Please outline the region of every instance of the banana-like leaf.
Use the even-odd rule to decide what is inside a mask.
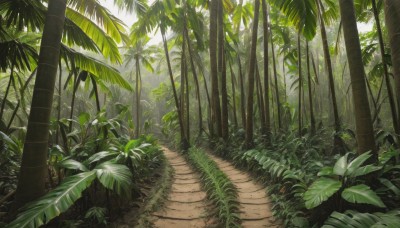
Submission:
[[[56,188],[38,200],[28,204],[22,210],[23,212],[14,221],[7,225],[8,228],[40,227],[67,210],[70,207],[81,197],[83,191],[88,188],[96,177],[96,171],[88,171],[90,172],[85,172],[72,176],[68,177]]]
[[[328,199],[334,194],[341,188],[342,184],[340,181],[328,178],[320,178],[312,184],[309,188],[304,194],[305,205],[307,209],[310,209],[318,206]]]
[[[132,88],[130,85],[120,74],[116,69],[100,61],[76,51],[62,44],[61,49],[61,54],[65,61],[69,62],[74,63],[77,68],[84,70],[90,73],[96,77],[94,78],[98,78],[106,82],[118,85],[132,92]]]
[[[325,222],[324,226],[322,228],[355,228],[376,227],[374,228],[382,227],[397,228],[400,223],[400,217],[398,211],[392,211],[385,213],[361,213],[356,211],[348,210],[343,213],[333,212],[330,217]]]
[[[378,195],[372,190],[371,190],[369,186],[362,184],[354,186],[345,189],[342,193],[342,198],[349,202],[354,203],[363,203],[373,205],[378,207],[385,208],[386,207]]]
[[[366,152],[368,153],[364,153],[355,158],[355,159],[348,164],[347,168],[346,175],[352,175],[354,171],[361,167],[372,155],[370,152]]]
[[[79,170],[85,172],[90,170],[83,164],[73,159],[66,159],[57,164],[58,167],[74,170]]]
[[[129,169],[125,165],[117,164],[110,162],[105,162],[95,167],[97,177],[104,187],[115,191],[121,195],[128,195],[131,185],[132,179],[132,175]]]

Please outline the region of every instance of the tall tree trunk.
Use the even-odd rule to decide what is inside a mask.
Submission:
[[[219,0],[211,0],[210,9],[210,23],[209,44],[210,54],[211,74],[212,104],[212,124],[216,124],[215,125],[217,132],[217,136],[220,137],[222,136],[221,117],[221,111],[219,94],[218,79],[218,63],[217,54],[218,42],[218,38],[216,34],[218,34],[218,10]],[[213,135],[215,132],[209,132]]]
[[[280,103],[279,89],[277,73],[276,60],[274,46],[272,34],[272,30],[270,31],[271,37],[271,46],[273,62],[273,67],[274,75],[276,100],[277,106],[278,125],[279,130],[283,129],[282,128],[281,104]]]
[[[266,135],[265,139],[267,145],[270,145],[271,129],[270,115],[269,104],[269,50],[268,46],[269,40],[268,42],[269,33],[268,12],[267,7],[266,0],[262,0],[263,23],[263,34],[264,56],[264,89],[264,102],[265,126],[265,130],[264,134]]]
[[[199,116],[198,114],[199,122],[199,135],[200,137],[203,131],[202,122],[203,122],[202,117],[202,111],[201,98],[199,82],[197,72],[194,64],[193,57],[192,49],[191,44],[186,26],[184,27],[185,31],[184,32],[186,41],[188,46],[189,56],[191,66],[195,84],[196,90],[196,94],[198,101],[198,110]]]
[[[374,162],[377,160],[377,154],[370,110],[366,88],[364,77],[365,77],[365,73],[362,58],[360,43],[358,34],[357,23],[355,16],[354,5],[352,0],[339,0],[340,9],[346,49],[350,72],[351,80],[351,84],[353,95],[354,108],[356,123],[356,134],[358,146],[358,153],[360,154],[372,150]]]
[[[0,120],[2,120],[5,108],[6,101],[10,90],[11,85],[13,78],[14,70],[14,66],[15,60],[14,60],[12,65],[11,67],[11,71],[9,81],[6,88],[5,94],[4,94],[1,106],[0,113]]]
[[[320,24],[320,29],[322,40],[325,61],[328,73],[329,84],[331,95],[333,112],[334,116],[334,120],[335,130],[336,132],[340,131],[341,125],[338,110],[336,96],[336,92],[334,82],[333,72],[331,59],[327,37],[325,25],[324,21],[322,16],[321,7],[322,4],[320,0],[317,0],[317,6],[318,16]]]
[[[246,128],[245,141],[245,148],[251,148],[254,146],[253,143],[253,110],[254,88],[254,79],[255,75],[256,57],[257,41],[258,27],[260,3],[260,0],[255,0],[254,7],[254,16],[252,32],[251,45],[250,57],[249,66],[248,85],[247,110]]]
[[[181,139],[181,149],[186,150],[190,147],[189,142],[185,135],[184,127],[183,122],[183,113],[181,112],[177,93],[175,85],[175,81],[173,75],[170,59],[169,55],[167,42],[164,29],[160,26],[161,28],[161,33],[163,42],[164,52],[165,52],[168,69],[169,74],[175,102],[176,109],[177,109],[179,125],[180,129]]]
[[[136,124],[135,131],[135,137],[138,138],[139,138],[140,132],[140,116],[139,118],[140,112],[140,73],[140,66],[138,57],[135,57],[135,61],[136,85],[136,97],[135,95],[136,101],[136,121],[135,126]]]
[[[240,99],[241,117],[242,121],[243,129],[246,129],[246,104],[245,95],[245,91],[244,86],[245,88],[244,81],[244,76],[243,74],[241,60],[239,55],[237,52],[238,66],[238,72],[240,87]]]
[[[382,61],[383,64],[384,74],[385,81],[388,94],[389,101],[392,117],[393,126],[394,130],[397,135],[400,133],[399,131],[397,119],[397,113],[395,101],[391,85],[388,69],[388,67],[384,58],[385,54],[384,44],[381,26],[380,22],[379,13],[377,7],[376,0],[372,0],[372,3],[374,16],[376,23],[379,43]]]
[[[97,83],[94,77],[95,76],[90,75],[90,77],[92,84],[95,97],[96,105],[96,111],[99,113],[101,110],[99,95],[98,90]]]
[[[400,28],[399,24],[400,18],[400,1],[396,0],[384,0],[385,5],[384,10],[385,8],[385,14],[386,26],[389,34],[389,38],[391,50],[391,56],[393,68],[393,72],[395,84],[397,100],[397,105],[400,109]],[[397,123],[400,124],[400,110],[398,112]],[[396,132],[400,132],[399,125]]]
[[[298,34],[297,46],[298,44],[298,71],[299,77],[298,84],[299,89],[298,102],[298,128],[299,126],[298,133],[298,134],[301,138],[302,134],[302,83],[303,85],[302,77],[302,73],[301,54],[301,48],[300,31]]]
[[[80,81],[80,79],[79,75],[77,75],[76,69],[73,69],[74,79],[73,88],[73,92],[71,101],[71,105],[70,116],[69,118],[72,120],[73,118],[74,108],[75,104],[76,94]],[[69,132],[72,132],[73,122],[73,121],[70,121],[69,124]]]
[[[232,64],[229,60],[229,62],[231,77],[232,95],[232,101],[233,117],[233,121],[235,129],[238,127],[237,113],[236,102],[236,91],[235,82],[236,80],[234,72],[232,68]]]
[[[59,70],[58,87],[58,97],[57,114],[57,123],[56,140],[56,144],[59,144],[59,136],[60,128],[59,123],[61,118],[62,98],[62,69],[61,60],[60,58],[58,65],[59,63]]]
[[[314,135],[316,130],[315,125],[314,109],[313,104],[312,87],[311,72],[310,65],[309,46],[308,41],[306,44],[307,60],[307,64],[308,82],[308,93],[310,109],[310,122],[311,134]]]
[[[257,97],[259,105],[259,111],[261,126],[261,132],[264,136],[266,131],[265,114],[265,109],[264,104],[265,106],[263,95],[264,95],[261,80],[261,76],[259,70],[258,64],[256,59],[256,77],[257,93]]]
[[[223,20],[224,16],[223,4],[223,0],[219,0],[218,9],[218,50],[219,48],[218,55],[218,73],[221,77],[221,125],[222,137],[225,141],[228,140],[229,135],[228,116],[228,101],[226,73],[226,62],[224,46],[225,41],[224,28],[224,24]]]
[[[48,9],[42,37],[37,74],[34,88],[27,130],[17,188],[14,208],[18,208],[28,202],[36,199],[45,193],[45,182],[46,178],[48,145],[50,120],[56,76],[60,52],[61,39],[64,26],[66,4],[66,0],[50,0],[48,4]]]

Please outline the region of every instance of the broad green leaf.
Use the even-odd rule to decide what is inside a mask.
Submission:
[[[72,170],[78,170],[83,171],[85,172],[90,170],[85,166],[85,165],[80,162],[77,161],[73,159],[69,159],[62,161],[56,165],[59,167],[64,168]]]
[[[386,207],[382,201],[373,190],[371,190],[369,186],[362,184],[354,186],[345,189],[342,193],[342,198],[349,202],[354,203],[363,203],[373,205],[378,207],[385,208]]]
[[[124,165],[111,163],[112,162],[105,162],[95,167],[97,177],[104,187],[115,191],[121,195],[127,195],[129,191],[131,184],[132,179],[132,175],[128,167]]]
[[[324,167],[318,172],[317,176],[329,176],[333,175],[333,167]]]
[[[67,210],[81,197],[83,191],[87,189],[92,183],[96,176],[94,171],[89,171],[65,178],[63,182],[56,188],[36,201],[30,203],[23,208],[21,213],[18,215],[17,219],[10,223],[7,227],[12,228],[39,227],[47,223]]]
[[[351,176],[355,170],[356,170],[368,160],[372,155],[370,152],[366,152],[366,153],[361,154],[348,164],[346,175],[350,175]]]
[[[335,164],[334,169],[333,167],[333,172],[337,175],[344,176],[344,175],[346,172],[348,165],[347,161],[348,155],[349,154],[346,154],[338,159],[338,160]]]
[[[371,165],[368,165],[361,167],[355,170],[350,177],[354,177],[363,176],[376,171],[380,170],[382,167]]]
[[[305,201],[305,205],[307,209],[310,209],[318,206],[322,203],[328,199],[334,194],[341,188],[342,184],[340,181],[328,178],[323,177],[315,181],[308,189],[304,194],[303,198]]]

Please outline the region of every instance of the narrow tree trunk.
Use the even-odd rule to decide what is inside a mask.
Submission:
[[[218,50],[219,48],[218,55],[218,73],[221,77],[221,127],[222,137],[225,141],[228,140],[229,135],[228,116],[228,96],[227,91],[226,68],[226,62],[224,46],[225,41],[224,28],[224,24],[223,20],[224,16],[223,4],[223,0],[219,0],[218,9]]]
[[[374,155],[374,161],[377,161],[377,153],[373,131],[372,121],[368,99],[364,78],[365,74],[361,51],[360,43],[358,34],[357,23],[355,16],[354,6],[352,0],[339,0],[340,9],[346,48],[349,65],[351,79],[351,83],[353,95],[354,109],[356,121],[356,132],[358,147],[358,153],[360,154],[368,151],[372,151]]]
[[[232,95],[232,101],[233,117],[233,121],[235,129],[238,127],[237,113],[236,102],[236,93],[235,82],[236,80],[234,72],[232,68],[232,66],[231,62],[229,62],[231,77]]]
[[[72,120],[73,118],[74,108],[75,104],[76,92],[78,88],[80,81],[79,76],[77,74],[76,69],[73,69],[74,73],[74,77],[73,92],[71,102],[70,119]],[[73,121],[70,121],[69,124],[69,132],[72,132],[73,122]]]
[[[298,85],[299,89],[298,100],[298,128],[299,126],[298,133],[298,134],[301,138],[302,134],[302,83],[303,85],[302,78],[302,73],[301,54],[301,48],[300,33],[298,33],[298,38],[297,42],[298,48],[298,72],[299,76]]]
[[[14,61],[11,67],[11,71],[9,81],[7,85],[7,87],[4,95],[3,98],[1,106],[0,115],[0,120],[2,120],[5,108],[6,101],[9,93],[13,77],[14,69]]]
[[[400,19],[400,1],[396,0],[384,0],[385,8],[384,6],[385,14],[386,25],[389,35],[389,41],[391,49],[391,56],[393,68],[393,72],[397,99],[397,106],[400,110],[400,29],[399,23]],[[395,131],[399,136],[400,132],[400,111],[399,109],[397,115],[397,127]],[[387,79],[387,85],[391,85],[389,84]]]
[[[308,91],[310,110],[310,121],[311,135],[314,135],[316,130],[315,125],[315,121],[313,104],[312,89],[311,71],[310,66],[309,46],[308,42],[307,41],[306,45],[307,59],[307,64],[308,82]]]
[[[262,86],[261,82],[261,78],[259,70],[258,63],[256,63],[256,77],[257,91],[257,95],[259,102],[259,107],[261,127],[261,132],[264,136],[266,133],[265,113],[264,100],[263,95],[264,95]],[[256,62],[258,62],[257,60]]]
[[[56,140],[56,144],[59,144],[59,136],[60,128],[59,123],[61,118],[61,114],[62,102],[61,104],[62,98],[62,71],[61,58],[59,61],[59,70],[58,87],[58,98],[57,115],[57,123]]]
[[[276,100],[277,106],[278,125],[279,130],[283,129],[282,128],[281,104],[280,103],[279,89],[277,73],[276,61],[275,54],[273,39],[272,34],[272,30],[271,32],[271,46],[273,62],[273,67],[274,75]]]
[[[239,54],[237,54],[238,64],[238,69],[239,73],[238,73],[240,85],[240,99],[241,117],[242,121],[243,129],[246,129],[246,107],[245,93],[244,84],[244,77],[242,69],[242,66]]]
[[[252,32],[251,46],[249,70],[248,80],[248,84],[247,113],[246,125],[245,144],[245,148],[251,148],[254,146],[253,143],[253,110],[254,88],[254,81],[256,61],[257,38],[258,30],[259,12],[260,4],[259,0],[255,0],[254,7],[254,16]]]
[[[396,106],[392,89],[388,71],[388,67],[386,63],[384,58],[385,54],[384,44],[381,26],[377,7],[376,0],[372,0],[372,3],[374,16],[376,23],[379,43],[382,61],[383,65],[385,82],[387,88],[389,101],[392,117],[393,126],[394,130],[397,135],[400,133],[399,131],[397,119],[397,115]]]
[[[96,105],[96,109],[98,113],[102,110],[101,109],[100,103],[98,90],[97,83],[94,77],[91,74],[91,80],[92,84],[95,97]]]
[[[191,42],[189,38],[188,32],[186,27],[186,25],[184,29],[185,34],[185,38],[187,42],[189,54],[189,57],[193,75],[196,89],[196,94],[198,101],[198,107],[199,129],[199,136],[201,136],[203,130],[202,123],[203,122],[202,117],[202,111],[201,98],[199,82],[196,69],[194,63],[193,59],[193,55],[191,46]]]
[[[50,0],[48,4],[48,9],[44,27],[39,58],[38,71],[33,92],[31,107],[28,124],[21,165],[16,193],[16,198],[14,208],[18,208],[28,202],[38,198],[45,193],[45,182],[46,178],[48,145],[50,118],[52,107],[53,96],[60,52],[61,39],[64,25],[66,5],[66,0]]]
[[[334,120],[335,130],[336,132],[340,131],[341,125],[338,111],[334,81],[333,72],[330,53],[329,50],[329,46],[328,44],[326,31],[325,24],[323,19],[320,5],[322,4],[320,0],[317,0],[317,8],[319,19],[320,25],[320,29],[322,40],[325,61],[328,73],[329,84],[331,95],[333,112],[334,116]]]
[[[264,56],[264,102],[265,126],[265,130],[264,134],[265,134],[266,145],[270,145],[271,129],[270,115],[269,104],[269,54],[268,41],[269,33],[268,12],[267,7],[266,0],[262,0],[263,22],[263,34]]]
[[[169,74],[175,102],[176,107],[178,115],[178,119],[179,123],[181,138],[181,149],[185,150],[189,148],[189,143],[186,137],[185,138],[185,134],[182,116],[183,113],[181,112],[177,94],[175,85],[175,81],[174,79],[171,65],[169,55],[167,43],[165,35],[165,31],[161,28],[161,33],[163,42],[164,52],[165,52],[168,69]]]
[[[216,34],[218,34],[218,5],[220,0],[211,0],[210,9],[210,24],[209,45],[210,53],[211,75],[211,80],[212,98],[211,96],[212,104],[212,124],[216,125],[217,134],[218,138],[222,136],[221,117],[221,111],[219,94],[218,79],[218,61],[217,56],[218,40]],[[209,133],[214,134],[214,131]]]

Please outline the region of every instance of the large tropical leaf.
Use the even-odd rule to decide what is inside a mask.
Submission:
[[[97,24],[78,12],[73,10],[74,9],[67,8],[66,12],[66,16],[73,22],[83,30],[97,45],[105,57],[110,59],[111,62],[116,63],[116,62],[121,63],[122,61],[117,45],[113,38],[103,31]],[[118,42],[118,38],[116,41]]]
[[[341,188],[342,184],[340,181],[328,178],[320,178],[312,184],[309,188],[304,194],[303,198],[305,201],[305,205],[307,209],[310,209],[318,206],[329,198],[334,194]]]
[[[356,211],[348,210],[343,213],[333,212],[330,216],[325,222],[324,226],[321,228],[355,228],[376,227],[374,228],[382,227],[397,228],[400,221],[399,211],[392,211],[385,213],[373,213],[375,214],[367,213],[361,213]]]
[[[117,164],[110,162],[105,162],[95,167],[97,177],[102,184],[107,188],[115,191],[121,195],[125,195],[129,192],[132,180],[132,175],[129,169],[125,165]]]
[[[28,204],[21,210],[23,211],[17,218],[6,227],[13,228],[39,227],[47,223],[51,220],[67,210],[77,200],[81,197],[83,191],[88,188],[96,177],[96,171],[89,171],[72,176],[68,177],[56,188],[38,200]]]
[[[62,44],[61,49],[61,55],[65,61],[70,63],[75,66],[75,67],[88,72],[106,82],[118,85],[128,90],[132,91],[132,87],[130,85],[119,73],[115,68],[111,67],[104,63],[98,60],[91,57],[87,56],[68,47]]]
[[[337,162],[335,163],[333,171],[336,175],[343,176],[344,176],[347,170],[348,164],[347,157],[348,159],[348,154],[345,155],[339,158]]]
[[[369,186],[362,184],[354,186],[345,189],[342,193],[342,198],[349,202],[354,203],[361,203],[370,204],[378,207],[382,207],[382,208],[386,207],[382,201],[376,193],[372,190],[371,190]]]

